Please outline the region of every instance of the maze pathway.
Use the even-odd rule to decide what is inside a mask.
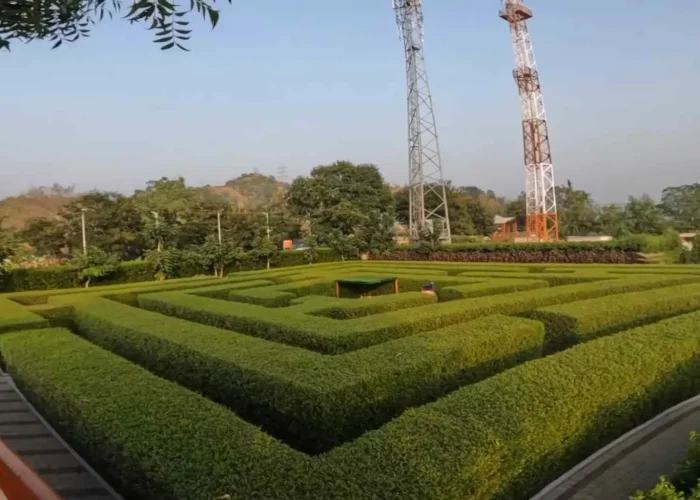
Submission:
[[[121,499],[94,470],[87,465],[47,424],[36,412],[19,391],[8,375],[0,374],[0,438],[21,460],[35,471],[58,495],[67,500],[112,500]]]

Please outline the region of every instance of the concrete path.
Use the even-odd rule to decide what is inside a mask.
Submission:
[[[598,452],[562,476],[532,498],[532,500],[626,500],[637,490],[647,490],[657,482],[660,475],[668,475],[672,470],[673,465],[685,459],[690,431],[700,431],[700,395],[667,411],[623,436]]]

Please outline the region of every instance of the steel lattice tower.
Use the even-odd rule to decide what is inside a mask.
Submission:
[[[509,25],[515,52],[516,66],[513,74],[518,87],[521,105],[524,146],[524,158],[526,173],[526,197],[527,231],[541,241],[558,241],[559,229],[556,202],[554,176],[544,102],[532,44],[526,21],[532,17],[532,12],[519,0],[505,0],[500,15]]]
[[[440,154],[432,101],[425,64],[423,50],[423,23],[422,0],[392,0],[401,39],[404,44],[407,72],[408,104],[409,166],[409,188],[410,210],[409,229],[411,241],[419,240],[423,230],[437,229],[435,222],[442,225],[441,232],[441,239],[451,242],[451,235],[445,185],[443,178]]]

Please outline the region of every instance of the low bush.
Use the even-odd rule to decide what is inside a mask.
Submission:
[[[693,432],[690,435],[690,441],[688,451],[685,459],[682,463],[675,465],[670,480],[662,476],[659,482],[649,492],[637,492],[631,498],[631,500],[700,500],[700,440],[697,433]]]
[[[291,301],[299,296],[308,295],[330,295],[334,294],[334,290],[333,283],[326,279],[311,279],[257,288],[252,288],[244,290],[233,290],[228,293],[228,300],[261,305],[267,307],[281,307],[289,305]]]
[[[294,446],[308,452],[320,452],[382,424],[411,405],[423,403],[465,383],[475,381],[540,354],[545,331],[540,323],[516,318],[492,317],[398,340],[340,356],[331,357],[223,330],[198,325],[103,300],[76,307],[75,324],[81,334],[98,344],[163,376],[222,403]]]
[[[476,278],[509,279],[521,279],[546,281],[551,286],[557,286],[581,283],[586,283],[604,280],[614,278],[614,275],[607,275],[603,272],[587,272],[585,269],[578,272],[546,272],[542,270],[535,272],[520,273],[516,272],[500,272],[468,271],[460,273],[459,276]]]
[[[700,284],[691,284],[658,290],[645,291],[625,294],[624,297],[609,296],[547,307],[532,311],[527,317],[542,321],[546,326],[549,347],[553,349],[561,349],[598,336],[626,329],[668,317],[700,309]]]

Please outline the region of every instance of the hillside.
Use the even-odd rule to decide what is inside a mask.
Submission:
[[[30,220],[36,218],[52,219],[56,217],[62,206],[78,196],[72,187],[66,188],[56,185],[50,187],[34,188],[23,194],[0,200],[0,227],[7,229],[20,230],[24,229]],[[229,181],[224,186],[206,186],[209,190],[225,196],[240,210],[253,210],[267,207],[284,198],[288,185],[278,181],[272,176],[268,176],[257,173],[247,173]]]
[[[56,185],[51,187],[34,188],[23,194],[0,200],[0,227],[7,229],[21,230],[25,228],[28,221],[35,218],[54,219],[63,205],[69,202],[77,196],[72,187],[66,188]]]

